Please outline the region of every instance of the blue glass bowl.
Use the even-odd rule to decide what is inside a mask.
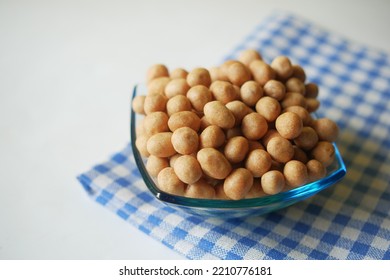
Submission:
[[[136,138],[136,124],[143,116],[136,114],[131,107],[130,129],[131,139],[131,143],[136,164],[147,187],[156,198],[162,202],[172,207],[194,214],[205,216],[215,216],[223,218],[231,218],[262,215],[291,205],[308,198],[336,183],[344,177],[346,173],[346,167],[341,156],[336,144],[333,144],[335,149],[335,161],[327,169],[327,176],[319,180],[274,195],[270,195],[257,198],[252,198],[237,200],[199,199],[173,195],[161,191],[157,186],[154,180],[148,173],[145,166],[146,161],[140,154],[135,144]],[[132,99],[136,96],[146,92],[145,86],[139,85],[134,87]]]

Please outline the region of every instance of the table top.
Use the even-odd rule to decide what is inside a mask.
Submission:
[[[0,206],[0,259],[183,259],[180,255],[126,223],[90,199],[75,177],[124,147],[129,142],[129,100],[132,87],[145,79],[146,68],[155,63],[165,63],[169,68],[182,67],[189,69],[198,66],[212,66],[219,63],[253,28],[275,9],[289,11],[306,18],[329,30],[334,31],[356,42],[390,52],[389,22],[387,13],[390,3],[385,1],[329,1],[318,3],[302,1],[216,1],[113,1],[102,3],[84,1],[5,1],[0,4],[0,32],[2,39],[0,46],[0,97]]]

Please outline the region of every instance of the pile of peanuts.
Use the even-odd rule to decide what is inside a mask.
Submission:
[[[326,175],[326,168],[334,161],[335,153],[333,143],[338,135],[338,128],[335,122],[327,118],[314,119],[311,114],[319,108],[318,85],[306,81],[306,75],[301,66],[293,64],[287,56],[278,56],[268,65],[259,52],[252,49],[241,51],[237,60],[229,60],[218,66],[207,69],[199,67],[188,72],[181,67],[170,71],[164,64],[157,64],[150,67],[147,72],[147,94],[134,97],[132,105],[134,111],[145,116],[137,126],[136,146],[142,156],[147,158],[146,168],[150,175],[155,178],[158,186],[162,191],[176,195],[194,198],[238,200],[276,194],[322,178]]]

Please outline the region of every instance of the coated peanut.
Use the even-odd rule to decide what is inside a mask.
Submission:
[[[243,133],[244,136],[250,140],[258,140],[262,138],[266,133],[268,129],[268,125],[266,120],[263,116],[256,112],[252,112],[254,113],[247,114],[242,120],[242,124],[241,129]]]
[[[322,118],[315,120],[312,122],[312,126],[317,134],[318,134],[318,138],[323,141],[333,142],[337,139],[339,132],[339,130],[337,124],[333,121],[327,118]]]
[[[255,149],[249,153],[245,163],[245,167],[252,173],[253,177],[257,178],[260,177],[270,169],[271,167],[272,162],[270,154],[264,150],[260,149]]]
[[[232,168],[229,162],[223,154],[217,150],[213,148],[202,148],[197,154],[197,159],[200,164],[203,171],[206,175],[216,179],[225,179],[231,172]]]
[[[185,184],[178,178],[172,167],[166,167],[160,171],[157,177],[157,179],[158,187],[163,191],[172,194],[182,196],[184,195],[185,188]]]
[[[278,131],[281,136],[287,139],[293,139],[297,137],[301,134],[303,126],[303,123],[301,118],[296,114],[292,112],[285,112],[278,116],[275,122],[275,126],[277,131]]]
[[[234,170],[233,170],[230,175],[227,176],[224,182],[223,187],[225,194],[230,198],[234,200],[238,200],[244,198],[253,184],[253,177],[250,171],[244,168],[238,168]]]
[[[156,78],[163,77],[168,77],[169,75],[168,69],[165,65],[161,64],[154,64],[156,65],[152,65],[147,71],[146,79],[148,83],[149,82]]]
[[[283,172],[285,178],[286,184],[290,186],[291,187],[296,187],[304,184],[308,182],[308,175],[307,168],[305,164],[299,161],[295,160],[291,160],[286,163],[284,167]]]
[[[217,100],[209,102],[204,106],[204,114],[209,122],[212,124],[216,125],[224,129],[232,128],[233,127],[235,123],[235,119],[233,113],[220,101]]]
[[[160,132],[167,132],[169,131],[168,124],[168,115],[163,112],[157,111],[151,113],[146,116],[145,117],[143,121],[144,132],[145,134],[150,136]]]
[[[174,171],[178,178],[183,182],[187,184],[192,184],[198,181],[202,176],[202,170],[200,165],[196,158],[192,156],[188,155],[182,155],[176,159],[174,167]]]
[[[191,103],[190,102],[186,96],[182,95],[177,95],[169,99],[166,105],[166,110],[169,116],[173,115],[175,113],[183,111],[191,111],[192,109]]]
[[[205,128],[202,132],[199,137],[199,144],[201,148],[218,148],[224,144],[225,140],[225,135],[223,131],[219,126],[215,125],[210,125]]]
[[[163,158],[152,155],[150,155],[147,160],[146,167],[146,169],[151,176],[156,177],[158,176],[159,172],[163,169],[170,166],[167,158]]]
[[[184,155],[188,155],[197,152],[199,143],[199,137],[196,131],[188,127],[180,127],[173,132],[171,140],[173,146],[176,152],[177,152]]]
[[[216,191],[214,187],[205,180],[201,179],[196,182],[188,185],[185,191],[185,196],[187,197],[194,198],[213,199],[216,195]]]
[[[238,163],[244,160],[249,149],[249,145],[248,141],[245,137],[241,136],[237,136],[230,138],[227,142],[224,148],[224,154],[227,159],[232,163]]]
[[[203,85],[207,87],[209,87],[211,83],[211,77],[209,72],[207,69],[199,67],[200,68],[196,68],[189,72],[186,78],[188,85],[191,87],[198,85]]]
[[[166,85],[164,90],[165,92],[166,97],[171,98],[177,95],[186,95],[186,94],[190,87],[189,86],[185,78],[176,78],[178,79],[173,79],[169,81]]]
[[[268,122],[272,122],[276,120],[276,118],[280,115],[281,109],[280,103],[275,99],[271,97],[267,96],[263,96],[256,104],[256,111],[265,118]]]
[[[285,186],[285,179],[283,173],[277,170],[270,170],[262,175],[261,180],[261,186],[264,193],[272,195],[281,192]]]
[[[266,147],[267,151],[274,160],[281,163],[285,163],[292,159],[294,155],[294,150],[293,146],[290,142],[289,140],[280,136],[275,136],[277,137],[272,137],[268,142]]]
[[[263,89],[260,84],[253,80],[245,82],[241,87],[240,90],[240,97],[243,102],[248,106],[254,106],[257,102],[263,95]]]
[[[259,83],[261,86],[265,85],[268,81],[274,79],[275,77],[275,71],[267,64],[264,61],[260,60],[255,60],[250,63],[249,68],[250,69],[255,81]]]
[[[243,84],[251,79],[251,73],[249,69],[243,63],[239,62],[235,62],[230,65],[227,70],[227,74],[228,78],[232,84],[239,86],[243,85]]]
[[[223,104],[227,104],[227,103],[237,99],[239,97],[238,96],[233,86],[230,82],[222,81],[216,81],[211,84],[210,89],[215,100],[221,101]]]
[[[250,63],[255,60],[262,60],[262,56],[261,55],[257,50],[253,49],[249,49],[242,51],[239,55],[238,60],[244,64],[248,67],[249,67]]]
[[[312,159],[306,163],[306,165],[308,172],[309,181],[312,182],[322,178],[325,177],[326,173],[326,169],[324,165],[319,161],[315,159]]]
[[[158,157],[169,157],[175,154],[176,152],[172,144],[171,139],[173,133],[171,132],[161,132],[151,136],[147,141],[146,146],[147,150],[149,154],[154,155]]]
[[[175,113],[171,115],[168,121],[168,125],[169,129],[173,132],[177,129],[183,127],[188,127],[196,131],[198,131],[200,127],[200,119],[194,112],[190,111],[181,111]]]
[[[212,100],[212,94],[208,88],[206,86],[202,85],[198,85],[190,88],[187,92],[187,97],[190,102],[192,106],[196,111],[203,112],[203,109],[205,105],[206,104]]]

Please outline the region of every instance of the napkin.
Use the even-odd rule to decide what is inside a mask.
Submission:
[[[278,55],[286,55],[296,64],[300,64],[306,71],[307,81],[317,83],[320,89],[319,98],[321,104],[318,114],[335,120],[341,129],[337,143],[347,167],[347,174],[341,182],[302,202],[263,216],[231,219],[207,218],[192,215],[169,207],[154,198],[147,190],[136,167],[130,145],[113,155],[105,162],[96,165],[90,170],[77,177],[91,198],[146,234],[190,259],[390,259],[390,156],[390,62],[388,53],[349,40],[296,15],[282,12],[272,14],[256,27],[225,59],[234,59],[242,49],[254,48],[260,51],[265,61],[269,62]]]

